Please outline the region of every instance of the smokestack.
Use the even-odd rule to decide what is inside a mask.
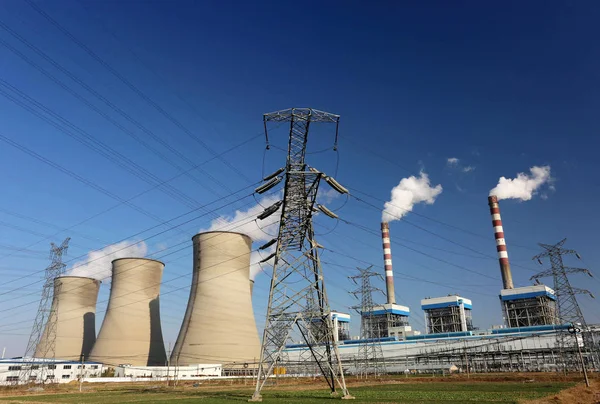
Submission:
[[[388,222],[382,222],[381,227],[383,247],[384,257],[384,262],[386,282],[387,302],[389,304],[395,304],[395,295],[392,264],[391,247],[389,232],[389,226]]]
[[[488,201],[492,218],[499,261],[502,276],[503,286],[504,289],[512,289],[514,288],[510,266],[507,251],[504,233],[500,213],[497,196],[492,195],[488,197]]]

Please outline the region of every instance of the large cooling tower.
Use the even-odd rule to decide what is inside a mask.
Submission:
[[[260,353],[260,344],[253,313],[249,283],[249,275],[251,239],[243,234],[227,232],[207,232],[198,234],[192,238],[194,251],[193,262],[193,276],[189,300],[182,326],[171,356],[171,364],[187,365],[201,363],[218,363],[227,366],[242,366],[246,363],[251,364],[257,360]]]
[[[52,350],[48,345],[51,339],[55,340],[54,358],[66,360],[80,361],[82,355],[87,359],[96,339],[95,326],[95,313],[100,281],[91,278],[68,276],[54,278],[54,294],[51,309],[56,327],[54,332],[49,331],[49,323],[45,328],[35,353],[36,358],[52,357]]]
[[[161,366],[166,364],[166,357],[160,321],[159,292],[164,264],[155,260],[139,258],[123,258],[112,261],[112,283],[107,310],[96,342],[90,356],[90,360],[101,362],[107,365],[129,364],[135,366]]]

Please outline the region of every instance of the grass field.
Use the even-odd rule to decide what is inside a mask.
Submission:
[[[419,381],[400,382],[393,381],[377,385],[359,386],[351,386],[351,393],[357,398],[350,403],[406,403],[417,404],[498,403],[518,403],[523,400],[535,399],[555,394],[561,390],[573,386],[573,383],[557,382],[532,382],[528,383],[511,381],[490,382],[484,381],[475,382],[457,381],[453,382]],[[51,394],[44,393],[9,397],[0,397],[0,403],[77,403],[102,404],[125,403],[150,403],[154,404],[169,403],[178,404],[195,403],[218,404],[225,403],[246,402],[253,392],[250,388],[230,386],[181,386],[174,389],[163,386],[137,386],[133,385],[123,386],[107,385],[101,387],[91,386],[83,393],[78,393],[76,386],[66,386]],[[326,390],[315,385],[289,385],[264,389],[263,403],[297,403],[307,404],[333,402]]]

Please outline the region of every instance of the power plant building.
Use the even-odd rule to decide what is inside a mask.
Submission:
[[[246,367],[260,358],[260,344],[251,301],[251,284],[249,280],[250,254],[252,241],[247,235],[230,232],[205,232],[193,236],[193,275],[189,299],[182,326],[171,356],[171,363],[180,366],[202,363],[211,364],[223,364],[223,368]]]
[[[405,306],[394,304],[383,304],[385,305],[374,306],[372,312],[362,312],[363,321],[368,321],[367,329],[372,330],[379,335],[371,335],[370,338],[393,337],[403,338],[407,336],[415,333],[409,324],[410,309]]]
[[[450,333],[464,332],[473,330],[472,315],[472,304],[471,300],[455,295],[450,296],[421,299],[421,307],[425,314],[426,334]]]
[[[142,258],[123,258],[112,261],[112,283],[107,310],[99,334],[90,356],[91,360],[114,366],[124,364],[135,366],[165,366],[167,361],[160,320],[159,292],[164,266],[163,262]]]
[[[503,288],[500,293],[500,297],[503,313],[507,327],[522,327],[552,325],[557,322],[556,317],[555,302],[556,298],[553,290],[544,285],[538,285],[519,288],[514,288],[501,216],[497,197],[492,195],[487,198],[492,219],[503,284]]]
[[[556,311],[556,296],[554,290],[544,285],[535,285],[531,286],[500,290],[500,297],[504,317],[508,327],[524,327],[548,325],[556,324],[558,321]]]
[[[333,311],[329,314],[332,320],[334,331],[334,337],[337,342],[346,340],[350,339],[350,324],[351,318],[350,314]]]
[[[95,326],[95,317],[97,297],[99,291],[100,281],[91,278],[68,276],[62,276],[54,279],[54,293],[51,307],[55,328],[54,332],[50,331],[47,323],[35,353],[35,358],[46,358],[51,359],[55,358],[68,361],[78,361],[82,359],[87,360],[96,339]],[[54,342],[54,350],[50,345]]]

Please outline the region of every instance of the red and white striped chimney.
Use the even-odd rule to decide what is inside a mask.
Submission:
[[[488,196],[488,202],[492,218],[499,261],[504,289],[512,289],[514,288],[507,250],[500,212],[498,202],[498,198],[495,196]]]
[[[389,304],[395,304],[395,295],[392,264],[391,246],[389,232],[389,224],[386,222],[382,222],[381,227],[383,247],[384,257],[384,262],[386,282],[387,302]]]

